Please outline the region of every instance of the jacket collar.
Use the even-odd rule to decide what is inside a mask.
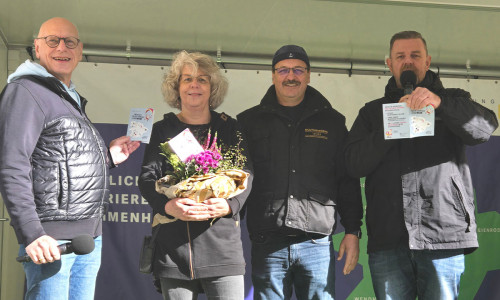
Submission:
[[[228,120],[229,116],[224,113],[217,113],[216,111],[210,110],[211,115],[210,126],[214,128],[218,128],[216,127],[219,126],[220,122],[224,122]],[[181,122],[177,117],[175,113],[171,112],[164,115],[164,121],[169,123],[176,127],[185,127],[185,123]]]
[[[35,83],[45,87],[54,93],[60,96],[66,100],[73,106],[78,110],[85,113],[85,108],[88,101],[78,93],[81,103],[81,109],[78,105],[74,99],[68,93],[62,83],[57,78],[53,77],[46,77],[38,75],[23,75],[16,78],[15,80],[22,79],[28,80]]]
[[[444,88],[440,79],[438,75],[432,71],[428,70],[425,77],[423,81],[418,84],[417,87],[424,87],[436,94],[440,93]],[[389,81],[385,88],[385,97],[388,98],[393,102],[398,102],[400,98],[404,95],[404,90],[397,87],[396,82],[394,76],[392,76]]]
[[[307,115],[312,112],[316,112],[320,110],[327,109],[331,109],[331,104],[319,91],[312,87],[308,85],[305,93],[303,101],[305,106],[305,111],[304,115]],[[263,112],[267,112],[274,113],[279,112],[281,106],[278,102],[276,95],[275,85],[271,85],[261,101],[260,106]]]

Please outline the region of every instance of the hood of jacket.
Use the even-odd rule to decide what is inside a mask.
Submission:
[[[58,79],[48,72],[44,67],[37,63],[27,60],[19,66],[12,74],[8,76],[7,83],[9,83],[16,79],[18,79],[24,76],[52,77]],[[65,84],[61,82],[62,85],[66,91],[76,102],[80,107],[81,103],[80,95],[76,91],[75,85],[71,82],[69,87],[65,85]]]
[[[29,61],[31,60],[27,60],[19,66],[12,74],[8,76],[7,83],[11,83],[10,82],[23,76],[30,75],[34,75],[44,77],[54,77],[52,74],[48,73],[44,67],[39,64]]]

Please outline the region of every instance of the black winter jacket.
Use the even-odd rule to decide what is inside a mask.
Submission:
[[[217,219],[211,226],[211,221],[187,221],[177,220],[173,222],[159,225],[159,230],[156,236],[155,256],[153,266],[153,273],[158,277],[173,278],[186,280],[220,276],[242,275],[246,272],[241,239],[240,218],[240,212],[251,189],[252,176],[250,176],[247,189],[243,193],[227,200],[233,214]],[[166,216],[164,207],[169,199],[165,196],[155,191],[155,182],[162,177],[171,166],[165,162],[165,157],[160,154],[159,144],[171,139],[188,127],[181,122],[174,113],[164,114],[164,119],[155,123],[153,127],[151,139],[145,150],[143,165],[139,180],[139,187],[142,195],[153,209],[153,215],[160,214]],[[241,132],[236,121],[223,113],[219,114],[212,110],[210,126],[212,134],[217,133],[218,145],[235,146],[238,142],[237,131]],[[241,146],[246,149],[245,140]]]
[[[367,103],[361,110],[350,131],[346,148],[346,162],[348,170],[354,177],[366,177],[365,191],[367,202],[366,218],[368,235],[368,252],[391,249],[403,246],[414,250],[457,249],[464,248],[466,253],[473,251],[478,245],[476,231],[474,196],[470,173],[465,154],[465,146],[486,142],[498,126],[498,122],[493,112],[472,101],[469,93],[459,89],[445,89],[435,73],[428,71],[424,80],[419,86],[427,88],[441,98],[441,104],[436,110],[435,135],[410,139],[384,140],[382,112],[382,103],[397,103],[403,95],[403,89],[398,89],[392,76],[386,87],[384,97]]]
[[[254,176],[253,188],[247,203],[247,225],[251,235],[269,233],[287,234],[295,232],[302,232],[325,235],[332,234],[336,224],[336,211],[340,213],[341,221],[347,232],[358,231],[361,225],[362,207],[359,180],[347,176],[343,163],[342,147],[347,134],[345,123],[345,117],[332,108],[331,104],[316,90],[308,85],[304,99],[304,111],[296,125],[284,114],[277,100],[274,84],[268,90],[260,104],[239,114],[238,118],[248,139],[249,150],[254,169]]]
[[[108,182],[107,149],[101,137],[84,112],[86,100],[81,96],[82,106],[81,110],[58,80],[52,77],[26,76],[14,80],[6,86],[0,97],[0,189],[11,218],[19,243],[29,244],[42,235],[46,234],[56,239],[71,239],[83,233],[95,236],[101,235],[101,220],[107,204]]]

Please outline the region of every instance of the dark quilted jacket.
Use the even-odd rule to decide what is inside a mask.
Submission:
[[[47,234],[57,239],[70,239],[80,234],[85,233],[96,236],[101,234],[101,220],[107,204],[108,184],[107,149],[101,137],[84,112],[86,101],[82,96],[82,109],[79,108],[57,79],[50,77],[25,76],[14,80],[6,86],[0,97],[0,190],[8,210],[19,242],[28,244],[43,234]]]

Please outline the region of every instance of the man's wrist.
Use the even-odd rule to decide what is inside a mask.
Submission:
[[[113,158],[111,154],[110,150],[108,147],[108,152],[109,166],[110,170],[112,168],[114,168],[118,166],[114,163]]]
[[[360,238],[361,240],[362,234],[361,230],[357,230],[353,231],[346,231],[345,234],[351,234],[356,236],[356,238],[357,236],[359,240]]]

